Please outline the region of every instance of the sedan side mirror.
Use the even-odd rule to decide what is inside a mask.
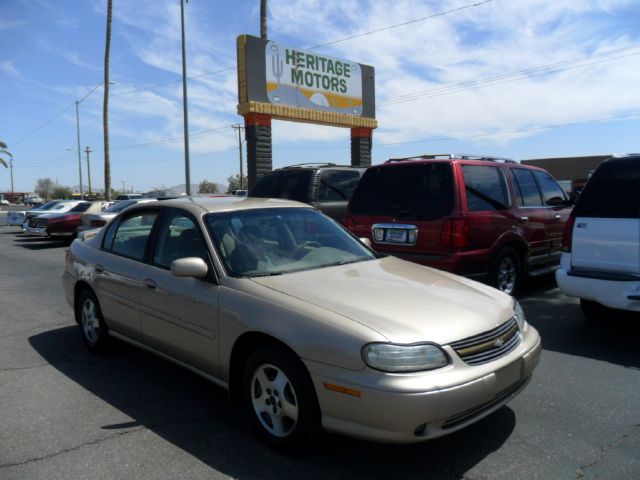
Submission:
[[[170,264],[170,269],[173,276],[182,277],[203,278],[207,276],[208,272],[208,267],[206,262],[202,258],[196,257],[188,257],[175,260]]]

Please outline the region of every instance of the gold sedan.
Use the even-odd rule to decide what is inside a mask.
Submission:
[[[132,206],[96,233],[92,231],[73,243],[68,253],[63,277],[67,300],[74,311],[84,344],[93,352],[104,350],[110,338],[120,339],[155,353],[201,375],[230,391],[231,397],[243,403],[259,434],[274,447],[289,448],[301,445],[322,429],[381,442],[405,443],[418,442],[454,432],[492,413],[518,394],[527,384],[540,357],[541,345],[537,331],[527,323],[519,304],[507,295],[480,283],[395,258],[378,255],[337,223],[307,205],[283,200],[232,197],[220,198],[194,197]]]

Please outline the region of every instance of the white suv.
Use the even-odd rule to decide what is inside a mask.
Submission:
[[[569,220],[565,225],[561,266],[556,272],[557,284],[566,295],[580,298],[583,312],[587,317],[595,316],[602,305],[613,308],[640,312],[640,154],[621,157],[613,157],[603,162],[595,171],[579,197]]]

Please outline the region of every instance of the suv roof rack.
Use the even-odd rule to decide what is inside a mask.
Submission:
[[[308,163],[303,163],[291,165],[283,167],[282,168],[282,169],[295,168],[316,167],[328,167],[339,166],[333,163],[324,163],[320,162],[314,163],[315,162],[310,162]]]
[[[486,155],[451,153],[447,154],[425,154],[413,157],[388,159],[385,163],[389,163],[407,161],[411,161],[427,159],[460,159],[471,160],[490,161],[504,163],[518,163],[511,159]]]

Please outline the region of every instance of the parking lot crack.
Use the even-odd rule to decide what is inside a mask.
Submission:
[[[629,437],[640,429],[640,424],[636,424],[627,429],[624,433],[605,446],[599,448],[597,455],[595,460],[587,464],[584,464],[578,467],[576,471],[576,479],[582,478],[585,474],[585,471],[603,462],[604,461],[606,452],[611,449],[616,447],[622,443]]]
[[[196,418],[180,420],[169,420],[152,424],[142,425],[118,432],[93,440],[89,441],[45,455],[31,458],[18,462],[4,464],[0,464],[0,469],[4,468],[17,467],[37,462],[46,461],[66,453],[77,451],[86,447],[97,445],[115,438],[139,432],[139,431],[174,425],[186,425],[210,420],[212,416],[205,416]]]

